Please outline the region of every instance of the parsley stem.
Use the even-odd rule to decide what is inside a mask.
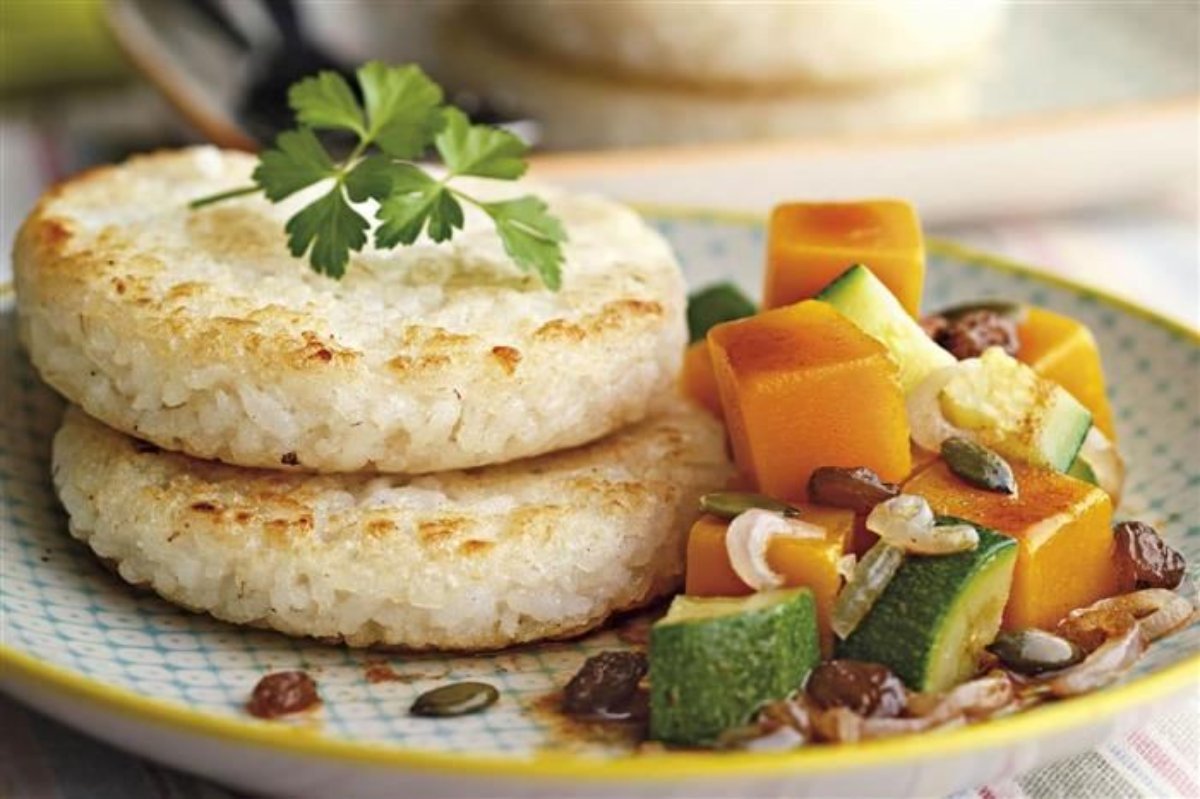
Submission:
[[[226,200],[255,193],[261,190],[257,185],[250,185],[210,195],[193,200],[189,204],[190,208],[195,209]]]

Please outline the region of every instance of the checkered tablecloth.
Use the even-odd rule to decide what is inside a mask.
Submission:
[[[1194,191],[1142,205],[1049,219],[997,221],[983,225],[933,232],[1022,261],[1038,264],[1077,281],[1098,285],[1192,326],[1200,326],[1200,228]],[[237,795],[210,782],[159,766],[96,741],[0,697],[0,796],[15,799],[223,799]],[[958,796],[992,799],[1091,797],[1200,797],[1200,693],[1134,733],[1091,752],[1001,783],[966,791]],[[0,246],[7,253],[15,228],[40,189],[60,163],[60,157],[27,128],[0,124],[0,172],[3,182],[3,201],[0,205]],[[0,282],[10,277],[8,259],[0,259]]]

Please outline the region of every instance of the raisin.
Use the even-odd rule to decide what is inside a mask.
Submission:
[[[273,718],[302,711],[320,703],[316,681],[304,671],[283,671],[266,675],[257,683],[246,706],[246,710],[252,715],[261,718]]]
[[[818,705],[827,710],[836,707],[844,707],[864,717],[890,718],[898,716],[905,708],[907,697],[903,684],[896,675],[885,666],[875,663],[851,660],[833,660],[820,665],[812,672],[806,687],[807,693]]]
[[[980,356],[988,347],[999,346],[1010,355],[1016,355],[1019,349],[1019,342],[1016,323],[1012,319],[991,310],[976,310],[948,321],[933,336],[934,340],[960,360]]]
[[[869,513],[876,505],[898,495],[900,490],[897,485],[885,482],[871,469],[864,467],[851,468],[831,467],[820,467],[811,474],[808,486],[809,500],[817,504],[849,509],[861,514]]]
[[[562,709],[570,715],[597,718],[628,718],[637,712],[636,703],[638,684],[648,671],[648,660],[644,652],[606,651],[589,658],[564,687]]]
[[[1185,562],[1183,556],[1163,541],[1154,528],[1142,522],[1131,521],[1118,524],[1115,529],[1117,567],[1127,583],[1131,582],[1136,589],[1154,588],[1175,589],[1182,581],[1185,570]]]

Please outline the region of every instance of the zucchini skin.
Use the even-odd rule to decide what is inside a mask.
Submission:
[[[747,723],[762,704],[784,697],[801,688],[809,672],[819,663],[820,653],[814,596],[809,589],[799,589],[787,600],[753,612],[718,618],[654,626],[649,644],[650,678],[650,738],[664,742],[692,746],[711,744],[725,730]]]
[[[1003,558],[1015,563],[1017,544],[1016,540],[975,524],[980,534],[979,546],[973,551],[937,556],[909,556],[866,617],[848,638],[837,645],[836,657],[881,663],[892,669],[910,689],[920,691],[929,690],[930,666],[942,653],[938,653],[939,636],[964,594],[976,586],[976,578],[998,565]],[[938,523],[951,523],[963,521],[941,516]]]

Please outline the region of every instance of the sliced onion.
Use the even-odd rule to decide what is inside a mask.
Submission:
[[[879,535],[881,540],[911,553],[931,555],[949,554],[976,549],[980,537],[975,527],[969,524],[937,525],[933,511],[924,497],[908,494],[902,494],[876,505],[868,516],[866,522],[867,529]]]
[[[1138,623],[1147,642],[1155,640],[1188,622],[1196,610],[1191,600],[1167,589],[1150,588],[1100,600],[1084,608],[1072,611],[1061,624],[1063,630],[1077,635],[1088,632],[1101,631],[1111,634],[1116,630],[1122,630],[1131,625],[1126,619]]]
[[[950,423],[945,417],[941,409],[939,394],[961,368],[969,368],[970,361],[963,361],[934,371],[908,393],[906,400],[906,406],[911,438],[919,447],[933,453],[939,453],[943,442],[948,438],[959,437],[974,440],[972,435]]]
[[[962,715],[947,719],[930,717],[908,718],[865,718],[844,707],[836,707],[813,712],[812,721],[814,730],[822,740],[839,743],[852,743],[865,740],[888,738],[900,735],[924,732],[936,729],[944,729],[962,725],[966,721]]]
[[[781,587],[784,581],[783,576],[773,570],[767,560],[767,552],[771,541],[778,537],[821,540],[826,536],[826,530],[816,525],[769,511],[755,508],[746,511],[730,521],[725,538],[726,548],[733,570],[742,581],[755,590],[766,590]]]
[[[1016,697],[1013,684],[1007,675],[1001,672],[982,677],[962,684],[943,694],[918,694],[910,697],[906,711],[913,716],[943,721],[962,715],[973,719],[986,717],[1003,709],[1013,702]]]
[[[839,558],[836,566],[838,575],[845,581],[849,581],[852,577],[857,564],[857,557],[853,554],[846,554]]]
[[[1057,697],[1069,697],[1089,692],[1113,682],[1132,666],[1145,651],[1146,643],[1139,625],[1134,624],[1124,634],[1109,639],[1078,665],[1059,672],[1047,683],[1050,693]]]
[[[904,551],[884,541],[880,541],[873,545],[857,564],[851,578],[838,594],[831,613],[830,627],[838,637],[844,640],[855,630],[882,594],[904,561]]]
[[[1125,481],[1125,465],[1115,445],[1098,429],[1093,425],[1090,429],[1077,456],[1085,461],[1091,468],[1101,489],[1111,496],[1114,507],[1119,505]]]
[[[1159,610],[1138,621],[1143,635],[1148,642],[1154,641],[1190,622],[1197,611],[1191,601],[1182,596],[1172,593]]]

